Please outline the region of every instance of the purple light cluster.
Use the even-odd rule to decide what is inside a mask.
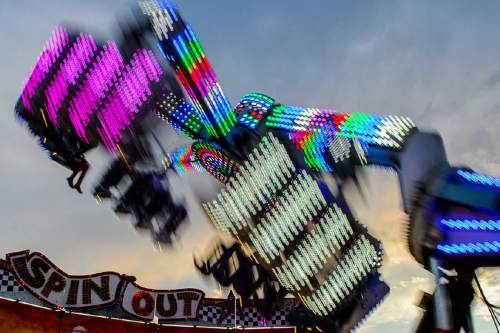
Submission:
[[[130,63],[126,65],[122,76],[116,85],[116,89],[109,96],[107,104],[99,111],[98,116],[100,124],[98,132],[102,140],[109,151],[114,152],[123,135],[123,130],[128,126],[138,113],[142,105],[146,103],[152,94],[150,82],[159,82],[163,72],[153,52],[140,49],[134,54]]]
[[[97,49],[97,46],[93,38],[89,35],[81,33],[69,51],[69,52],[45,92],[46,100],[45,105],[49,118],[54,125],[58,125],[58,113],[66,96],[69,94],[70,84],[75,85],[79,76],[81,76],[86,67],[89,65]]]
[[[32,113],[40,108],[44,123],[48,126],[47,120],[57,128],[71,126],[80,140],[88,144],[104,143],[108,150],[114,153],[126,129],[150,100],[153,93],[153,83],[159,83],[163,75],[163,71],[153,52],[139,49],[133,55],[129,63],[122,56],[116,43],[110,42],[98,46],[96,42],[90,35],[83,33],[73,37],[63,28],[57,28],[41,53],[22,93],[22,103]],[[48,117],[45,119],[45,111]]]
[[[116,44],[113,42],[107,42],[104,46],[102,51],[99,55],[92,68],[87,75],[78,92],[72,100],[68,109],[69,118],[78,136],[83,140],[88,143],[89,141],[86,134],[86,128],[88,125],[91,117],[98,107],[105,95],[111,88],[114,82],[120,74],[124,66],[124,62]]]
[[[51,37],[47,42],[42,52],[38,58],[31,75],[26,82],[25,87],[22,92],[21,96],[25,108],[33,112],[31,105],[31,100],[36,93],[37,89],[48,73],[52,66],[60,56],[63,51],[68,45],[70,41],[69,33],[65,28],[57,27],[53,32]]]

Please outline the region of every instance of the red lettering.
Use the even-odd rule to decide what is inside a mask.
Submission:
[[[133,295],[132,302],[132,307],[135,313],[140,316],[143,317],[147,317],[151,314],[154,309],[154,299],[152,295],[148,292],[144,291],[138,291]]]

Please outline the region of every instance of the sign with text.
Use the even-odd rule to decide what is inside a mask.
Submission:
[[[83,276],[74,276],[66,274],[42,254],[37,252],[22,251],[6,254],[7,262],[18,283],[40,300],[55,307],[70,309],[93,309],[112,305],[119,301],[123,310],[131,316],[144,320],[152,320],[155,316],[161,321],[178,320],[193,320],[197,319],[198,308],[205,294],[200,290],[194,289],[162,290],[156,290],[144,288],[133,282],[136,278],[112,272],[105,272]]]
[[[84,276],[70,276],[63,272],[42,254],[37,252],[22,251],[8,254],[7,259],[18,282],[35,296],[41,300],[51,305],[63,307],[69,309],[83,309],[95,308],[110,305],[116,302],[117,298],[117,290],[121,280],[120,274],[113,272],[106,272]]]
[[[131,282],[126,287],[123,294],[122,303],[123,310],[132,316],[138,318],[152,320],[155,315],[160,321],[177,320],[195,320],[197,317],[198,307],[204,295],[202,291],[194,289],[169,290],[154,290],[143,288]]]

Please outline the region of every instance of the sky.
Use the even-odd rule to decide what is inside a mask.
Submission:
[[[451,164],[468,166],[480,172],[500,177],[500,46],[498,42],[500,1],[323,1],[261,0],[247,1],[223,0],[211,1],[177,0],[180,9],[197,34],[227,95],[233,104],[245,93],[255,91],[263,92],[286,104],[335,108],[340,111],[410,116],[422,130],[438,131],[442,135]],[[103,39],[112,39],[116,34],[116,18],[129,13],[124,0],[50,1],[0,0],[0,36],[2,43],[0,55],[0,151],[2,155],[0,166],[0,256],[12,251],[27,249],[43,252],[69,274],[83,274],[112,270],[136,276],[141,285],[152,288],[197,287],[214,296],[218,295],[217,286],[199,276],[192,265],[193,254],[203,254],[217,235],[199,209],[195,192],[216,186],[212,180],[197,176],[175,179],[189,205],[191,223],[182,233],[175,250],[162,253],[155,251],[147,237],[136,233],[128,221],[117,221],[108,205],[98,205],[88,192],[105,165],[105,156],[100,152],[91,153],[92,172],[84,187],[87,193],[80,195],[66,187],[67,170],[50,161],[13,115],[13,106],[43,44],[57,24],[70,23]],[[432,291],[433,286],[430,274],[414,261],[407,249],[403,232],[407,218],[402,212],[397,177],[380,169],[367,170],[366,203],[362,203],[357,193],[352,191],[350,200],[360,221],[377,237],[383,241],[385,252],[382,275],[391,287],[391,294],[358,332],[412,332],[419,314],[415,304],[420,290]],[[478,272],[491,302],[500,303],[500,270],[489,269]],[[484,306],[477,299],[474,304],[474,318],[477,332],[494,332],[493,325]],[[173,148],[180,143],[170,138],[164,146]]]

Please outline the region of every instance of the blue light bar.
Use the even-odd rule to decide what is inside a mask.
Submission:
[[[439,223],[444,226],[450,229],[459,230],[481,230],[490,231],[495,230],[500,231],[500,220],[474,220],[476,219],[471,220],[463,219],[465,220],[457,219],[442,219]]]
[[[492,241],[490,242],[463,243],[449,244],[439,244],[437,247],[438,250],[444,253],[454,255],[472,254],[485,253],[496,253],[500,252],[500,241]]]
[[[500,178],[483,175],[471,171],[461,170],[457,170],[457,173],[460,177],[468,182],[471,182],[480,185],[499,188],[500,190]]]

